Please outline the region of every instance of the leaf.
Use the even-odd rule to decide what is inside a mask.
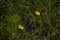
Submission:
[[[38,24],[41,26],[43,26],[43,20],[39,19],[41,20],[38,20]]]

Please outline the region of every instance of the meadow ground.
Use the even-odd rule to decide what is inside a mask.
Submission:
[[[60,40],[60,0],[0,0],[0,40]]]

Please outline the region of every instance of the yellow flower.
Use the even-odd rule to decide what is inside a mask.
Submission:
[[[36,10],[35,15],[40,16],[40,12],[38,10],[37,12]]]
[[[18,29],[24,30],[22,29],[24,29],[23,25],[18,25]]]

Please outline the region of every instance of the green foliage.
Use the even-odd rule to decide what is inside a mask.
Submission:
[[[43,26],[43,20],[39,19],[41,20],[38,20],[38,24],[41,26]]]
[[[5,17],[7,22],[8,30],[10,34],[11,32],[10,36],[11,35],[13,36],[10,38],[14,38],[16,35],[17,31],[17,27],[19,23],[19,16],[16,14],[12,14],[14,15],[9,15]]]
[[[60,27],[59,28],[60,24],[60,10],[59,12],[60,8],[60,0],[0,0],[0,40],[8,40],[6,39],[11,40],[60,40],[59,36],[60,38],[60,31],[59,33]],[[22,24],[23,25],[25,29],[22,30],[18,29],[18,25],[19,25]],[[39,11],[40,12],[40,16],[37,16],[35,15],[35,11]]]

